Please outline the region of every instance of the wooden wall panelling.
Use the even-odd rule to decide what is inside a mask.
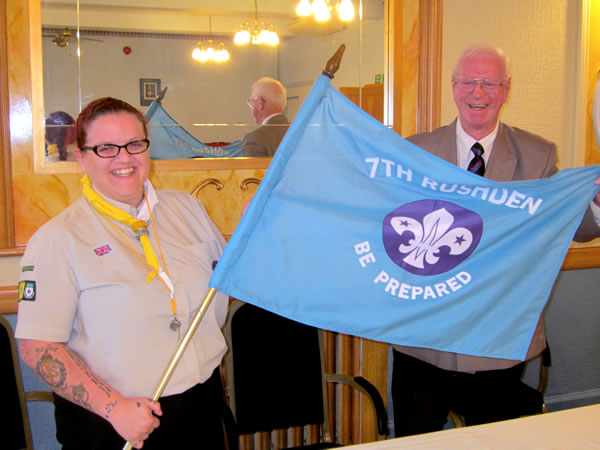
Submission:
[[[0,1],[0,175],[2,178],[0,181],[0,248],[7,248],[14,247],[14,233],[12,189],[9,124],[9,112],[8,73],[7,34],[6,0]]]

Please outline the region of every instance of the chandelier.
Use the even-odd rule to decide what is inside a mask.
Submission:
[[[224,62],[229,60],[230,58],[229,52],[225,48],[223,41],[217,45],[214,44],[212,39],[208,39],[206,47],[203,42],[198,42],[192,53],[192,58],[197,61],[203,63],[212,61],[217,62]],[[212,28],[211,17],[209,14],[209,37],[212,37]]]
[[[272,24],[267,24],[263,21],[258,22],[257,9],[257,0],[255,0],[255,11],[254,26],[252,30],[249,23],[245,22],[240,25],[240,30],[234,35],[234,43],[238,45],[245,45],[251,43],[257,45],[267,44],[268,45],[275,46],[279,44],[279,38]]]
[[[300,2],[297,6],[296,10],[296,14],[300,16],[309,16],[314,15],[316,21],[328,21],[331,17],[331,11],[336,10],[341,21],[351,21],[354,17],[354,8],[351,0],[338,0],[334,2],[330,2],[329,0],[313,0],[311,5],[310,0],[300,0]]]

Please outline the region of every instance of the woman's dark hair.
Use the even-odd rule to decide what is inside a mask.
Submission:
[[[63,161],[67,159],[67,146],[74,140],[75,134],[74,126],[75,121],[71,115],[63,111],[55,111],[47,116],[45,120],[45,135],[46,141],[50,144],[55,144],[57,147],[59,156],[59,160]]]
[[[76,132],[77,144],[79,148],[85,146],[87,135],[87,127],[90,122],[103,115],[124,112],[134,114],[142,124],[145,137],[147,137],[147,128],[145,116],[137,109],[128,103],[124,101],[111,97],[104,97],[91,102],[82,110],[77,119],[76,126]]]

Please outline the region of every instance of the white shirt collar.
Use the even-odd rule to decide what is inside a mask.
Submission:
[[[261,125],[265,125],[270,119],[278,115],[282,115],[284,113],[275,113],[268,116],[262,121]]]
[[[456,134],[457,152],[457,165],[462,168],[466,168],[473,156],[470,149],[475,142],[479,142],[484,149],[484,153],[483,157],[485,162],[488,162],[493,149],[493,145],[497,136],[499,128],[499,121],[497,122],[493,131],[482,139],[476,140],[465,132],[462,126],[459,118],[457,118]]]
[[[153,186],[149,180],[145,180],[144,187],[145,192],[148,202],[142,200],[142,204],[138,208],[136,218],[145,221],[149,221],[150,217],[148,210],[148,204],[153,212],[155,207],[159,202],[156,192]]]

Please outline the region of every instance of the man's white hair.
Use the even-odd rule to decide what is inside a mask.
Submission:
[[[282,83],[275,79],[270,77],[262,77],[253,84],[251,89],[254,95],[260,96],[268,103],[279,107],[282,113],[285,109],[287,104],[287,94],[286,89],[282,84]]]
[[[497,57],[501,64],[501,69],[503,76],[503,80],[507,80],[511,77],[508,58],[504,53],[502,49],[484,44],[473,44],[465,49],[460,56],[453,70],[453,76],[458,77],[463,62],[467,59],[482,55],[489,55]]]

